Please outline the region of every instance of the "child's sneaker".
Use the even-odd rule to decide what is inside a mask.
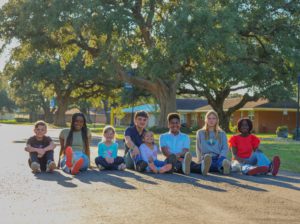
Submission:
[[[146,169],[148,165],[145,161],[141,160],[139,160],[136,164],[136,171],[140,172],[144,172]]]
[[[206,176],[208,174],[212,161],[212,159],[210,155],[209,154],[205,154],[207,155],[204,155],[204,157],[201,163],[201,169],[202,175]]]
[[[80,159],[76,161],[71,169],[71,174],[73,175],[78,174],[80,169],[82,166],[84,162],[83,158],[80,158]]]
[[[123,171],[126,169],[126,165],[123,163],[122,163],[118,166],[118,170]]]
[[[105,170],[105,167],[101,166],[103,165],[98,164],[97,166],[99,169],[99,171]]]
[[[31,166],[31,168],[33,172],[33,173],[37,173],[41,172],[40,165],[40,164],[36,162],[32,162],[30,168]]]
[[[247,175],[251,175],[251,176],[253,175],[264,174],[268,172],[268,167],[266,166],[260,166],[256,167],[252,169],[247,172]]]
[[[66,165],[69,169],[70,168],[73,166],[73,161],[72,163],[73,157],[73,152],[71,147],[69,146],[68,146],[65,151],[66,161]]]
[[[230,170],[231,164],[229,160],[225,159],[222,161],[223,173],[225,175],[229,175],[230,174]]]
[[[280,160],[279,156],[274,156],[272,161],[271,166],[270,172],[271,172],[273,176],[276,176],[278,173],[280,166]]]
[[[54,161],[49,160],[47,163],[46,173],[47,172],[53,172],[53,171],[56,167],[56,165]]]
[[[182,162],[182,170],[185,175],[189,175],[190,173],[190,165],[192,160],[192,156],[188,151],[186,154],[185,152],[184,158]]]

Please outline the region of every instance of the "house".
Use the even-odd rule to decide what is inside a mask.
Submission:
[[[197,118],[197,114],[193,111],[197,108],[202,106],[207,105],[207,100],[197,99],[176,99],[176,106],[177,110],[181,115],[182,123],[185,124],[189,124],[192,122],[196,122]],[[137,111],[143,110],[149,113],[149,118],[148,127],[156,126],[158,121],[159,105],[149,104],[143,104],[145,105],[134,106],[136,107],[124,108],[122,111],[125,113],[125,117],[122,119],[121,124],[125,125],[129,125],[131,121],[132,112],[133,114]]]
[[[126,108],[122,109],[123,113],[125,114],[124,118],[121,119],[121,125],[129,125],[131,122],[132,117],[136,111],[140,111],[142,110],[148,112],[149,116],[148,127],[151,127],[157,125],[157,116],[159,108],[159,106],[154,104],[143,104],[145,105],[133,106],[135,107]]]
[[[105,110],[97,111],[95,109],[91,109],[89,112],[89,117],[91,122],[94,123],[106,123],[106,119],[104,111]],[[66,111],[65,116],[66,122],[71,122],[72,116],[74,113],[78,113],[81,111],[77,108],[73,108],[71,109]]]
[[[238,120],[243,117],[248,117],[252,120],[253,124],[253,131],[261,133],[275,133],[278,126],[287,125],[291,133],[296,127],[296,119],[297,103],[292,100],[281,102],[270,102],[266,99],[259,99],[258,101],[254,101],[246,103],[243,108],[241,108],[233,113],[231,117],[230,122],[234,125],[236,125]],[[201,117],[198,121],[198,125],[201,126],[204,124],[204,117],[207,111],[212,109],[210,105],[207,105],[202,107],[197,108],[194,112],[197,113],[197,117]],[[240,98],[230,98],[225,100],[223,108],[225,111],[229,108],[237,104],[240,100]],[[193,125],[193,123],[189,123],[189,127]]]
[[[243,117],[249,117],[253,122],[253,131],[261,133],[275,133],[278,126],[287,125],[291,133],[296,128],[296,121],[297,103],[292,100],[281,102],[270,102],[266,99],[260,99],[254,103],[254,101],[246,103],[243,108],[241,108],[233,113],[230,119],[231,125],[236,125],[238,120]],[[200,128],[204,125],[205,115],[212,107],[208,104],[207,100],[201,99],[176,99],[177,112],[181,115],[182,123],[189,127],[195,126]],[[146,104],[135,107],[133,111],[136,111],[145,109],[151,116],[151,121],[149,122],[149,126],[157,125],[157,116],[159,112],[159,107],[150,104]],[[223,108],[225,111],[229,108],[237,104],[240,100],[240,98],[229,98],[225,100]],[[132,111],[132,108],[127,108],[122,110],[126,114],[127,120],[124,124],[130,124],[130,115]]]

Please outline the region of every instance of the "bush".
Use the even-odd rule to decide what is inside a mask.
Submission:
[[[181,127],[180,131],[183,133],[188,134],[192,133],[192,129],[188,127]]]
[[[202,127],[197,126],[199,125],[195,125],[190,128],[192,132],[195,132],[201,128]]]
[[[25,122],[29,122],[31,121],[27,118],[15,118],[16,122],[20,123],[18,122],[22,123]]]
[[[155,134],[159,134],[164,133],[169,131],[169,129],[167,128],[155,126],[153,126],[148,129],[149,130],[155,133]]]
[[[287,138],[288,136],[288,128],[285,124],[284,126],[278,126],[276,130],[276,133],[278,137]]]

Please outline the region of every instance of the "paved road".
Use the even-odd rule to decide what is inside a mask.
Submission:
[[[279,223],[300,223],[300,175],[281,171],[277,177],[268,176],[264,177],[248,177],[237,174],[227,177],[220,175],[210,175],[206,178],[196,174],[189,176],[174,174],[157,175],[147,174],[140,174],[132,171],[118,172],[100,172],[95,169],[90,170],[75,177],[66,174],[59,170],[52,174],[45,173],[37,175],[32,174],[27,164],[27,154],[23,149],[27,138],[32,135],[32,126],[26,126],[4,125],[0,124],[1,148],[2,154],[0,161],[0,223],[7,224],[64,223],[68,224],[87,223],[134,224],[151,223],[155,224],[174,223],[205,223],[213,224],[222,223],[238,224]],[[56,139],[60,130],[50,129],[47,133]],[[92,147],[94,155],[97,148]],[[58,147],[55,151],[57,157],[59,149]]]

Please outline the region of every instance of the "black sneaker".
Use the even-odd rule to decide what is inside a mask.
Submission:
[[[136,171],[140,172],[144,172],[146,169],[148,165],[145,161],[141,160],[137,162],[136,165]]]

